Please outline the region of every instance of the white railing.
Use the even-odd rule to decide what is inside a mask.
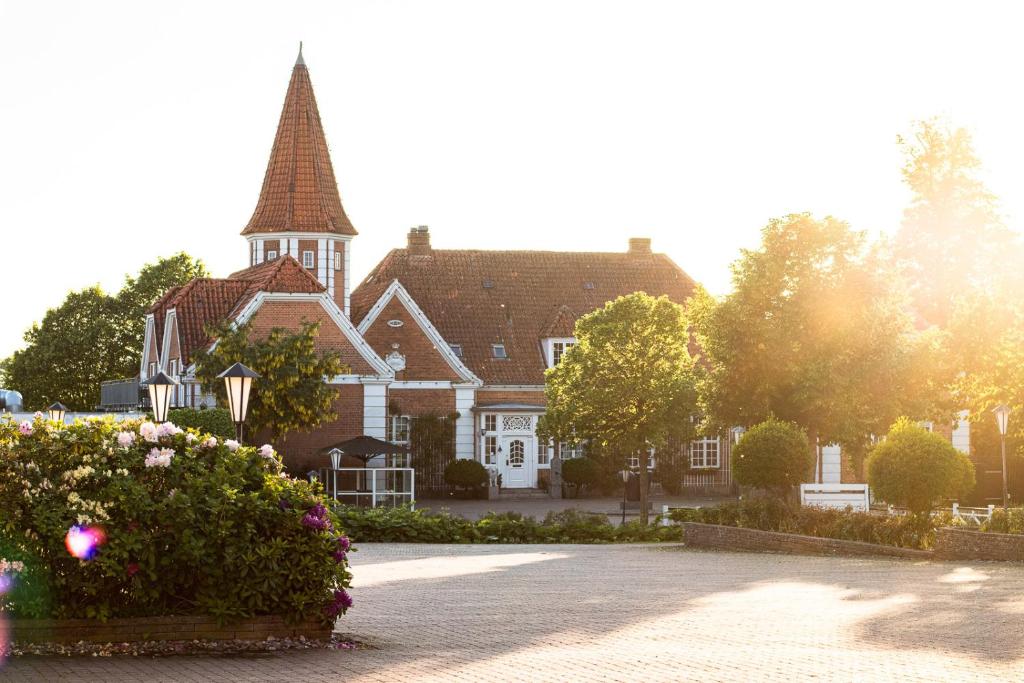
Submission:
[[[415,505],[415,472],[414,468],[390,467],[368,467],[364,468],[321,468],[316,476],[323,484],[326,494],[334,500],[350,505],[376,507],[380,505],[395,506],[405,504]]]
[[[869,490],[866,484],[809,483],[800,485],[800,493],[801,505],[837,509],[844,509],[848,507],[856,511],[865,512],[869,511]]]
[[[995,506],[991,504],[985,508],[969,507],[962,507],[957,503],[953,503],[951,511],[953,518],[961,521],[967,524],[972,524],[980,527],[983,523],[991,521]]]

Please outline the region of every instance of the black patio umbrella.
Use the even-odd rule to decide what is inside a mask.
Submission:
[[[381,455],[408,455],[411,451],[405,447],[387,442],[376,438],[364,435],[324,448],[322,452],[327,454],[336,449],[344,454],[363,460],[364,468],[372,458]]]

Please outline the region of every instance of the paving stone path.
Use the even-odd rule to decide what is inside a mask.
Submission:
[[[441,546],[388,544],[363,546],[354,557],[356,607],[337,627],[369,643],[373,650],[300,652],[262,657],[182,657],[159,659],[17,659],[0,672],[0,679],[22,680],[163,681],[780,681],[818,680],[937,681],[1024,680],[1024,567],[989,563],[920,562],[703,552],[660,546]]]

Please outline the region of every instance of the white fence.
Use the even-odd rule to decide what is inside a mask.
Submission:
[[[364,468],[322,468],[315,475],[323,484],[326,494],[335,500],[350,505],[376,507],[380,505],[391,506],[406,504],[415,505],[415,472],[414,468],[390,467],[368,467]]]
[[[801,484],[800,491],[801,505],[826,508],[841,509],[851,508],[855,511],[867,512],[870,506],[868,484],[851,484],[829,483],[825,484],[813,483],[811,484]]]

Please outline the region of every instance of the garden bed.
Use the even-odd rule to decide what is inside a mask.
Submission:
[[[934,553],[928,551],[855,541],[851,541],[720,525],[685,522],[683,526],[685,543],[688,547],[760,552],[780,552],[796,554],[835,556],[868,556],[895,557],[909,559],[931,559]]]

